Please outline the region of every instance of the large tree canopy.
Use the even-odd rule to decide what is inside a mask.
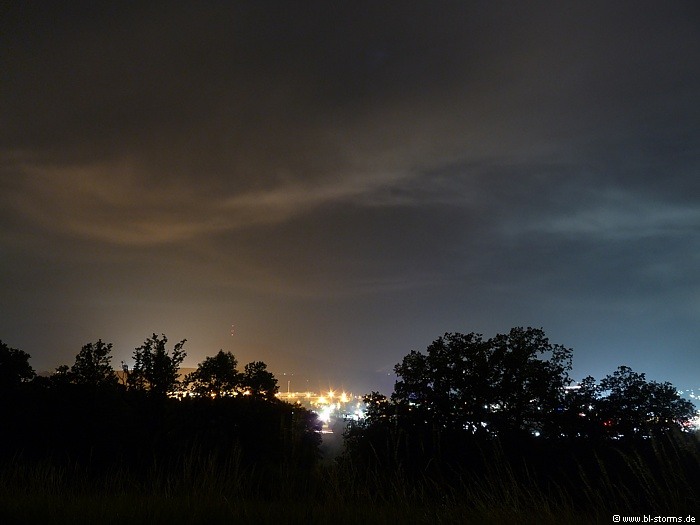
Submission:
[[[405,419],[420,424],[429,422],[444,428],[469,429],[475,432],[524,431],[542,432],[549,428],[551,412],[562,403],[564,387],[571,382],[568,373],[571,368],[571,350],[559,345],[551,344],[541,329],[527,328],[514,328],[507,334],[500,334],[486,341],[478,334],[448,333],[433,342],[427,349],[427,353],[412,351],[394,368],[398,377],[392,399]]]

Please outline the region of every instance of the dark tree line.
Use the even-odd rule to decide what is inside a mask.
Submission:
[[[367,412],[365,420],[353,425],[345,435],[349,455],[388,461],[410,461],[416,459],[454,458],[469,455],[469,446],[492,441],[517,443],[518,447],[557,443],[558,447],[573,442],[589,444],[607,442],[636,441],[686,429],[696,413],[694,405],[681,397],[671,384],[645,380],[645,375],[622,366],[598,382],[589,376],[575,386],[569,374],[572,368],[572,350],[549,342],[542,329],[515,328],[487,340],[478,334],[448,333],[434,341],[425,352],[411,351],[395,368],[397,379],[390,398],[375,391],[365,397]]]
[[[573,350],[550,342],[541,329],[515,328],[486,340],[479,334],[447,333],[429,345],[425,353],[412,350],[395,368],[397,380],[391,397],[375,392],[365,396],[366,418],[350,427],[345,435],[346,457],[361,462],[371,459],[398,464],[414,462],[422,465],[475,460],[479,445],[489,442],[514,443],[516,448],[566,447],[575,444],[638,442],[685,429],[696,413],[693,404],[681,398],[671,383],[658,383],[624,366],[598,381],[589,376],[575,386],[570,375]],[[125,458],[137,462],[193,450],[242,453],[249,462],[297,461],[311,465],[318,454],[318,421],[312,412],[277,400],[278,381],[261,360],[246,364],[241,372],[234,354],[221,351],[202,360],[195,371],[182,378],[179,371],[185,356],[185,339],[168,348],[168,338],[154,334],[134,350],[134,365],[115,374],[111,362],[112,345],[99,340],[82,346],[72,366],[62,365],[49,377],[37,376],[29,363],[29,354],[0,342],[0,399],[6,423],[1,438],[0,455],[66,456],[79,460]]]
[[[313,464],[318,455],[319,425],[315,414],[299,406],[294,406],[276,399],[277,380],[262,361],[249,362],[242,371],[237,371],[237,360],[231,353],[222,351],[200,363],[195,371],[181,379],[180,366],[186,356],[184,339],[169,349],[167,336],[154,334],[134,351],[134,364],[131,369],[122,363],[122,370],[117,374],[112,367],[112,344],[101,341],[85,344],[78,353],[72,366],[62,365],[49,377],[37,376],[29,363],[30,355],[0,342],[0,403],[4,416],[4,430],[0,436],[0,457],[58,458],[94,464],[121,462],[136,468],[140,465],[149,465],[158,457],[165,465],[174,458],[193,453],[235,457],[263,468],[282,461],[307,465]]]

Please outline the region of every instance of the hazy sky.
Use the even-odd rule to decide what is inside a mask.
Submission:
[[[275,374],[293,373],[359,391],[392,390],[391,368],[412,349],[422,350],[444,332],[477,332],[489,337],[515,326],[543,327],[552,342],[574,348],[574,377],[605,375],[621,364],[681,387],[700,385],[700,6],[696,1],[500,2],[265,1],[240,2],[62,2],[48,8],[40,2],[7,2],[0,10],[0,340],[30,353],[37,371],[71,363],[82,345],[99,338],[113,343],[116,366],[152,333],[165,333],[172,343],[187,337],[188,367],[221,349],[233,351],[241,363],[263,359]]]

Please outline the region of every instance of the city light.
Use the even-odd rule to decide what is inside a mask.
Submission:
[[[303,392],[280,392],[276,397],[287,402],[300,405],[316,413],[323,426],[322,433],[333,433],[332,427],[339,422],[343,424],[348,422],[364,419],[365,415],[365,407],[361,397],[345,391],[338,393],[332,388],[324,392],[319,393],[307,391]]]

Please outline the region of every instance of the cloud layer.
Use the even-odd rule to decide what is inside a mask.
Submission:
[[[655,329],[678,332],[678,356],[686,352],[698,316],[693,267],[697,260],[698,199],[699,41],[696,34],[698,11],[691,3],[597,3],[578,6],[555,2],[513,3],[484,2],[308,4],[269,1],[211,6],[163,4],[98,6],[80,2],[64,7],[13,6],[3,15],[0,111],[0,235],[5,253],[2,308],[21,308],[1,329],[38,352],[47,339],[29,334],[24,317],[46,318],[37,305],[69,299],[75,317],[93,318],[94,333],[133,322],[127,303],[142,316],[163,292],[181,319],[189,317],[204,346],[222,342],[208,335],[220,321],[214,311],[279,311],[274,320],[251,314],[248,322],[271,335],[250,336],[243,351],[265,348],[288,367],[294,359],[271,350],[286,343],[303,355],[320,357],[334,345],[379,369],[444,330],[504,330],[515,324],[551,325],[563,338],[608,351],[597,338],[586,340],[587,327],[599,324],[627,357],[652,328],[630,336],[642,322],[625,318],[626,312],[672,311]],[[312,330],[324,323],[337,329],[314,342],[292,332]],[[79,334],[64,329],[63,357]],[[152,323],[170,327],[169,315],[154,314]],[[387,347],[395,326],[409,327]],[[609,317],[611,303],[624,313]],[[362,336],[350,329],[365,321]]]

